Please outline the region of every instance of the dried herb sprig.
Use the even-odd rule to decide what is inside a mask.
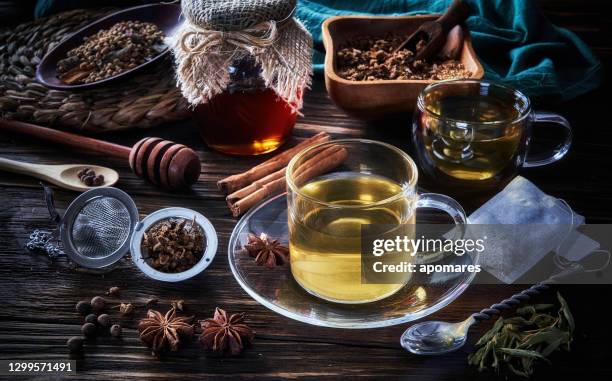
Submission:
[[[560,306],[556,314],[552,312],[555,306],[551,304],[541,304],[525,306],[516,310],[517,316],[506,318],[500,317],[489,331],[485,333],[475,345],[476,351],[468,356],[468,363],[477,366],[480,371],[491,368],[498,372],[507,371],[523,377],[531,377],[535,364],[540,361],[549,363],[548,356],[554,352],[561,349],[569,351],[575,327],[574,319],[564,298],[558,292],[557,295]]]

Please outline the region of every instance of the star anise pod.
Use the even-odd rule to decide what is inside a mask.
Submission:
[[[234,314],[228,315],[223,309],[216,307],[214,317],[200,322],[202,330],[200,341],[206,349],[209,349],[219,354],[223,354],[228,352],[233,355],[237,355],[243,350],[244,346],[253,340],[255,333],[250,327],[243,323],[245,315],[244,313]]]
[[[259,237],[253,234],[248,234],[248,242],[244,247],[249,255],[255,258],[255,262],[259,265],[263,265],[269,268],[287,263],[289,259],[289,251],[288,247],[281,245],[278,240],[274,239],[275,240],[270,239],[265,233],[261,233]]]
[[[180,317],[176,316],[176,310],[172,308],[164,315],[154,309],[147,312],[147,317],[139,321],[138,326],[141,341],[151,348],[155,354],[159,354],[166,349],[173,351],[177,351],[182,338],[188,338],[192,337],[194,329],[192,322],[194,317]]]

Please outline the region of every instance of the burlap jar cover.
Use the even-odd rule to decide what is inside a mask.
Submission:
[[[311,74],[312,38],[300,22],[292,16],[296,7],[296,0],[182,0],[182,10],[186,20],[174,37],[172,43],[175,60],[178,83],[184,96],[193,106],[204,103],[225,90],[230,82],[229,68],[233,62],[251,56],[261,68],[261,76],[267,87],[272,89],[283,99],[299,109],[302,104],[301,94],[304,87],[309,86]]]

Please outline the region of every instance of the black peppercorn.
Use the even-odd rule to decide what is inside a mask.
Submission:
[[[120,325],[116,324],[111,327],[110,332],[113,337],[120,337],[122,333],[122,328]]]
[[[92,337],[95,336],[97,329],[96,325],[92,323],[86,323],[82,326],[81,330],[84,335],[88,337]]]
[[[97,321],[100,326],[106,328],[108,328],[111,324],[111,320],[109,315],[107,314],[101,314],[101,315],[97,317]]]
[[[119,296],[121,292],[121,289],[115,285],[108,290],[106,294],[112,296]]]
[[[76,311],[82,315],[86,315],[91,311],[91,307],[92,308],[90,303],[86,301],[79,301],[76,306]]]
[[[99,186],[104,184],[104,176],[100,174],[101,175],[98,175],[93,178],[93,182],[92,182],[94,186]]]
[[[88,186],[92,186],[94,181],[94,179],[95,177],[91,175],[87,175],[83,177],[82,177],[81,181],[86,185]]]
[[[97,297],[92,298],[91,302],[91,306],[94,311],[97,312],[104,310],[106,303],[105,299],[100,296],[95,296]]]
[[[93,169],[89,168],[84,168],[77,172],[77,175],[82,183],[88,186],[99,186],[104,184],[104,175],[97,175]]]
[[[76,337],[71,337],[67,342],[67,346],[70,352],[73,353],[77,353],[82,351],[83,347],[83,340],[81,337],[75,336]]]
[[[93,314],[88,314],[85,318],[85,322],[88,323],[96,324],[98,320],[98,316],[97,315],[92,313]]]

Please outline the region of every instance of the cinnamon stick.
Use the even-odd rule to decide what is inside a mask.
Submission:
[[[320,154],[313,156],[302,164],[299,168],[297,168],[294,174],[294,183],[299,187],[305,184],[305,182],[327,172],[341,164],[346,158],[348,154],[346,148],[337,145],[333,145],[324,149]]]
[[[325,132],[321,132],[305,140],[293,147],[258,165],[245,172],[239,174],[233,175],[218,181],[217,185],[219,189],[226,194],[230,194],[249,185],[254,182],[284,168],[288,163],[297,153],[306,148],[315,144],[326,142],[330,139],[329,135]]]
[[[248,210],[256,204],[266,198],[280,194],[286,190],[286,180],[283,174],[286,169],[284,168],[268,176],[269,182],[260,181],[257,186],[250,188],[249,192],[243,192],[239,191],[229,195],[226,199],[234,217],[237,217]],[[295,177],[295,182],[299,184],[312,178],[329,171],[341,164],[346,159],[347,153],[345,148],[337,145],[333,145],[322,149],[316,154],[311,156],[296,170]],[[254,188],[258,189],[253,192]]]
[[[226,200],[233,203],[253,193],[262,188],[268,184],[279,179],[284,179],[285,177],[286,167],[285,167],[261,179],[254,182],[250,185],[235,192],[227,196]]]
[[[286,167],[284,167],[279,170],[268,175],[258,180],[243,188],[238,190],[227,196],[226,201],[231,204],[232,204],[243,198],[244,198],[262,188],[266,185],[272,182],[281,178],[285,179]],[[328,147],[319,147],[314,149],[310,152],[304,158],[305,162],[314,156],[318,154]],[[296,169],[294,176],[296,176],[304,169],[304,165],[302,165]]]

